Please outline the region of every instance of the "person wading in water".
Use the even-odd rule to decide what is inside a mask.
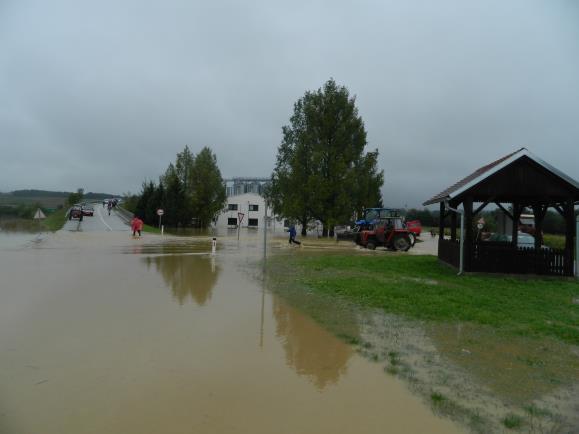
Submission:
[[[135,216],[131,221],[131,229],[133,232],[133,237],[135,237],[137,232],[138,232],[139,237],[141,236],[141,232],[143,227],[143,222],[139,217]]]

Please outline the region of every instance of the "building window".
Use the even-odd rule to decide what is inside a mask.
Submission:
[[[237,218],[228,218],[228,225],[231,226],[237,226]]]
[[[284,228],[285,227],[289,227],[290,225],[290,224],[289,220],[285,219],[283,223]]]
[[[228,211],[237,211],[238,209],[238,205],[236,204],[228,204]]]
[[[248,221],[248,226],[253,227],[257,227],[258,225],[258,219],[254,218],[249,218]]]
[[[259,205],[255,204],[250,204],[249,207],[249,211],[259,211]]]

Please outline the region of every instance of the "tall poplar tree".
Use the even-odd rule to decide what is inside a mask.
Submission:
[[[217,160],[215,155],[208,147],[204,147],[196,156],[193,165],[190,188],[192,212],[200,227],[205,227],[209,226],[222,210],[226,201],[226,194],[224,182],[217,164]]]
[[[165,211],[163,218],[167,225],[175,227],[187,225],[190,221],[190,215],[188,214],[187,197],[183,183],[174,165],[170,164],[163,178],[163,181],[165,193]]]
[[[315,219],[322,221],[324,235],[333,233],[333,227],[337,224],[349,221],[354,213],[364,207],[381,205],[380,189],[383,183],[383,172],[377,169],[378,151],[363,153],[367,144],[365,127],[356,107],[355,100],[344,86],[339,86],[331,78],[323,87],[314,92],[308,92],[294,104],[294,111],[289,125],[282,128],[283,138],[279,147],[268,198],[277,214],[300,221],[303,235],[308,220]]]

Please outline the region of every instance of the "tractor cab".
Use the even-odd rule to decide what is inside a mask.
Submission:
[[[413,245],[411,235],[405,225],[401,216],[391,216],[375,220],[370,229],[362,230],[357,239],[357,243],[362,246],[372,250],[379,246],[382,246],[392,250],[407,251]]]
[[[401,216],[400,215],[399,210],[395,209],[385,208],[365,208],[363,214],[363,218],[355,222],[355,229],[359,231],[371,229],[374,225],[379,224],[382,220]]]

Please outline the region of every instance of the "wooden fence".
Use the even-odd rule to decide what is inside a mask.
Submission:
[[[501,273],[532,274],[562,276],[569,275],[571,268],[569,268],[570,258],[564,250],[548,249],[536,249],[533,247],[520,247],[516,248],[507,243],[482,242],[474,244],[469,269],[468,271],[473,271]]]
[[[475,243],[469,250],[465,245],[465,255],[468,255],[470,250],[470,258],[465,258],[465,271],[496,273],[531,274],[561,276],[568,276],[573,275],[573,265],[571,256],[563,250],[558,249],[542,248],[537,250],[533,247],[513,247],[510,243],[487,242]],[[438,246],[438,255],[439,259],[457,268],[459,267],[460,255],[460,245],[458,240],[440,239]]]
[[[454,241],[447,239],[439,239],[438,250],[438,255],[439,259],[455,267],[459,268],[460,256],[460,244],[458,240]]]

